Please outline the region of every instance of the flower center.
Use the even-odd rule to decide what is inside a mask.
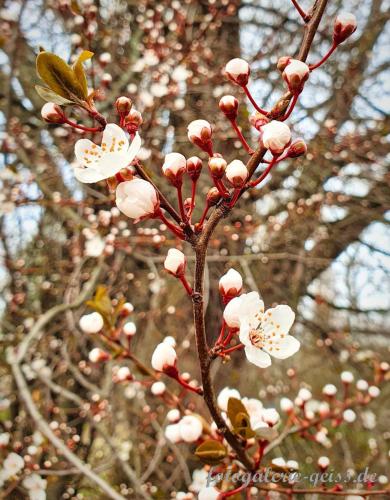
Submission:
[[[265,337],[262,326],[260,324],[257,329],[252,329],[249,334],[249,338],[251,342],[255,347],[260,348],[264,347],[264,343]]]

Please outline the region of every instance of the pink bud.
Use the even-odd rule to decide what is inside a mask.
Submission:
[[[117,382],[123,382],[128,381],[133,379],[133,377],[131,373],[129,368],[125,366],[121,367],[119,367],[114,373],[114,380]]]
[[[186,259],[184,253],[174,248],[170,248],[168,252],[167,256],[164,262],[164,267],[168,272],[177,277],[183,275],[185,270],[186,263]]]
[[[353,14],[349,13],[340,13],[336,18],[334,23],[333,36],[333,40],[335,44],[340,44],[346,40],[349,36],[353,34],[357,27],[357,23],[356,18]]]
[[[212,130],[211,126],[209,122],[205,120],[199,119],[191,122],[188,126],[188,137],[191,142],[199,147],[206,152],[211,155],[212,146],[211,141],[212,134]]]
[[[96,363],[108,360],[110,357],[108,353],[99,348],[93,348],[89,353],[88,357],[91,362]]]
[[[50,102],[49,102],[44,105],[43,106],[41,110],[41,115],[44,120],[49,123],[54,123],[61,124],[65,122],[65,117],[61,107],[54,103]]]
[[[256,112],[250,116],[249,120],[252,126],[258,130],[259,131],[260,131],[261,127],[267,124],[270,120],[264,115],[258,112]]]
[[[245,183],[248,177],[248,172],[247,168],[244,163],[240,160],[234,160],[227,165],[225,174],[230,183],[235,187],[242,187]]]
[[[93,312],[93,313],[81,316],[79,321],[79,325],[81,329],[84,333],[91,334],[98,333],[102,329],[104,325],[104,321],[102,315],[97,312]]]
[[[242,290],[243,282],[241,275],[237,271],[233,269],[229,269],[229,271],[224,275],[223,275],[219,281],[219,290],[222,296],[229,298],[232,298],[240,294]]]
[[[173,152],[166,155],[162,169],[163,173],[169,180],[173,185],[181,184],[182,177],[186,169],[186,158],[182,154]]]
[[[133,108],[132,108],[128,114],[125,118],[125,124],[126,128],[129,133],[133,133],[137,132],[140,126],[142,125],[143,121],[142,116],[140,112]]]
[[[213,187],[209,189],[209,190],[206,198],[209,205],[213,205],[217,203],[221,197],[221,196],[217,188],[215,187]]]
[[[157,371],[163,372],[170,367],[175,367],[177,358],[176,352],[174,348],[168,344],[164,342],[158,344],[153,353],[151,361],[152,367]]]
[[[305,83],[309,76],[310,72],[308,65],[301,61],[294,59],[290,59],[283,72],[283,77],[287,84],[289,89],[293,94],[301,92]]]
[[[118,114],[122,115],[126,115],[130,112],[132,105],[132,101],[130,98],[123,96],[119,97],[118,97],[115,103],[115,104]]]
[[[282,153],[291,140],[291,133],[289,127],[285,123],[278,121],[274,120],[269,123],[263,126],[261,130],[262,132],[262,140],[264,147],[270,150],[273,155]]]
[[[220,178],[222,178],[225,172],[227,166],[227,162],[222,158],[217,156],[213,156],[215,157],[210,158],[208,164],[211,173],[213,177]]]
[[[305,142],[302,138],[298,138],[292,142],[288,149],[288,156],[291,158],[296,158],[300,156],[305,155],[307,151],[307,146]]]
[[[239,58],[235,58],[226,63],[225,70],[226,74],[231,81],[236,84],[240,86],[245,86],[248,82],[250,73],[250,69],[249,64],[244,60]]]
[[[228,95],[226,95],[221,98],[219,102],[219,106],[220,110],[224,113],[226,117],[232,120],[236,119],[237,115],[238,107],[238,101],[234,96]]]
[[[202,168],[202,163],[201,159],[196,156],[195,156],[188,158],[186,165],[187,172],[190,178],[194,181],[198,179],[200,175]]]
[[[277,65],[278,70],[282,72],[283,72],[286,67],[288,64],[291,58],[288,56],[283,56],[279,58]]]

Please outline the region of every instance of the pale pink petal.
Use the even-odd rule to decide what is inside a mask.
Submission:
[[[76,142],[75,147],[75,155],[80,165],[87,166],[92,166],[97,163],[101,154],[101,148],[88,139],[81,139]]]
[[[102,142],[101,147],[104,153],[126,153],[129,147],[129,143],[125,132],[118,125],[114,124],[108,124],[105,129],[103,133]]]
[[[268,335],[274,333],[278,336],[281,334],[287,334],[289,331],[293,323],[295,318],[295,314],[289,306],[285,305],[279,305],[274,308],[272,308],[266,311],[263,317],[262,325],[265,331]]]
[[[76,166],[75,168],[74,166],[74,174],[76,178],[79,182],[86,183],[93,183],[98,182],[106,178],[107,177],[97,170],[93,168],[85,168]]]
[[[278,359],[285,359],[295,354],[300,348],[300,343],[294,336],[288,335],[282,339],[278,342],[272,346],[272,351],[267,344],[264,346],[264,350],[274,357]]]

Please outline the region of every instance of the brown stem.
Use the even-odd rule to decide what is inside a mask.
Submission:
[[[255,463],[247,454],[240,440],[230,431],[218,408],[210,373],[211,358],[209,354],[209,348],[207,343],[204,314],[204,281],[205,263],[208,245],[211,235],[222,218],[227,216],[230,211],[229,202],[225,200],[221,200],[208,220],[202,232],[192,243],[195,253],[195,268],[194,285],[192,297],[195,332],[198,357],[200,365],[201,376],[204,393],[204,399],[212,417],[218,428],[234,451],[241,462],[247,470],[251,471],[255,470]],[[316,0],[312,10],[312,17],[307,25],[298,58],[305,61],[328,0]],[[266,153],[266,149],[261,145],[258,149],[254,152],[247,164],[249,173],[248,182]],[[282,116],[283,112],[278,102],[270,116]],[[292,97],[290,92],[281,99],[289,103]]]

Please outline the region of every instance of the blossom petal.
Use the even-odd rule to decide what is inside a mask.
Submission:
[[[274,308],[268,309],[263,316],[263,320],[262,325],[264,329],[267,334],[273,332],[277,335],[281,333],[286,334],[288,333],[293,323],[295,318],[295,314],[291,308],[287,305],[279,305]]]
[[[100,160],[94,168],[100,171],[107,178],[113,176],[119,172],[123,168],[127,167],[130,162],[127,153],[120,152],[115,152],[111,153],[107,153],[103,154]]]
[[[248,323],[241,323],[239,335],[240,342],[244,344],[246,346],[250,346],[252,345],[249,338],[249,333],[251,329]]]
[[[76,178],[79,182],[86,183],[93,183],[98,182],[106,178],[106,176],[99,171],[93,168],[89,167],[84,168],[82,167],[75,166],[74,169],[74,174]]]
[[[245,353],[249,362],[250,362],[261,368],[265,368],[271,365],[271,358],[268,353],[267,353],[262,350],[251,345],[252,346],[245,346]]]
[[[266,345],[264,346],[264,350],[274,357],[278,359],[285,359],[291,356],[297,352],[300,348],[300,343],[294,336],[288,335],[277,343],[272,345],[272,350]]]
[[[101,154],[101,148],[88,139],[81,139],[76,142],[75,147],[75,155],[80,165],[87,166],[91,166],[95,165],[98,161]]]
[[[134,137],[127,152],[128,161],[129,163],[134,160],[140,149],[142,143],[140,135],[137,132]]]
[[[239,313],[239,318],[240,322],[244,322],[249,324],[251,328],[256,328],[260,322],[261,315],[264,310],[264,304],[259,295],[258,292],[250,292],[241,296],[241,303]]]
[[[122,128],[115,124],[109,123],[105,128],[103,134],[101,148],[102,146],[103,153],[123,153],[128,151],[129,145],[128,139],[125,133]]]
[[[240,308],[241,306],[242,296],[238,296],[240,297],[236,297],[229,301],[225,308],[223,313],[223,317],[227,325],[232,328],[239,328],[240,324],[239,317]]]

